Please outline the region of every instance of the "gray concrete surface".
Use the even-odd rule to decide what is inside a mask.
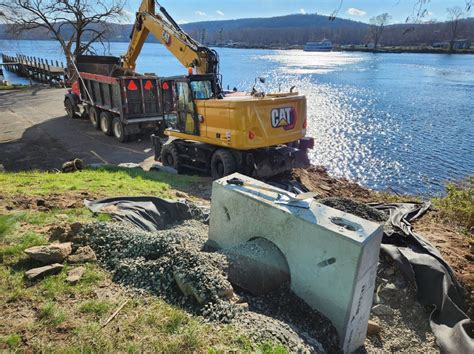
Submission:
[[[128,162],[139,163],[152,155],[151,149],[152,145],[148,137],[142,137],[140,141],[135,141],[124,144],[119,143],[115,138],[106,136],[92,127],[88,120],[82,119],[68,119],[65,114],[63,103],[65,89],[57,89],[41,87],[31,89],[12,91],[0,91],[0,162],[7,171],[12,171],[36,169],[45,170],[56,168],[60,168],[63,162],[77,158],[81,158],[87,163],[96,163],[105,162],[113,164]]]
[[[294,293],[314,309],[320,312],[331,320],[339,335],[341,347],[344,353],[351,353],[364,344],[373,296],[379,251],[383,233],[381,225],[326,206],[311,199],[307,200],[306,208],[278,203],[279,197],[285,193],[295,199],[295,195],[238,173],[235,173],[213,182],[208,245],[218,249],[226,249],[238,246],[256,238],[263,238],[271,242],[281,251],[287,262],[291,280],[290,285]],[[245,182],[242,186],[227,183],[232,177]],[[259,257],[264,261],[266,257]]]

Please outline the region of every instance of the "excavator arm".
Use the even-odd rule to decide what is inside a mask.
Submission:
[[[136,62],[149,33],[153,34],[181,63],[185,68],[193,68],[196,74],[212,74],[216,75],[216,81],[219,77],[219,71],[218,66],[219,62],[217,53],[213,50],[202,45],[186,34],[168,13],[164,7],[156,3],[159,7],[160,13],[155,12],[155,0],[143,0],[139,9],[136,15],[136,20],[134,25],[128,50],[123,59],[123,68],[135,70]]]

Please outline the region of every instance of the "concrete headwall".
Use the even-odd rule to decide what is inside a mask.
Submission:
[[[213,183],[209,240],[210,244],[218,248],[230,248],[259,237],[264,238],[274,243],[286,257],[290,273],[292,290],[308,304],[329,318],[339,332],[342,347],[345,352],[352,352],[364,343],[373,295],[378,257],[382,235],[382,227],[377,224],[323,205],[313,200],[305,201],[307,208],[298,207],[277,203],[279,196],[291,196],[287,192],[239,174],[233,174]],[[245,182],[240,186],[226,183],[232,178],[237,178]]]

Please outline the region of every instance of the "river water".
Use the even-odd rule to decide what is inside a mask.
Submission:
[[[289,51],[218,48],[224,87],[250,90],[257,76],[267,77],[265,90],[286,90],[293,85],[308,98],[308,133],[315,138],[315,148],[310,156],[314,164],[326,166],[333,175],[346,177],[377,190],[391,190],[401,193],[432,195],[442,193],[446,181],[463,179],[474,172],[474,55],[406,54],[379,54],[347,52],[311,53],[295,50]],[[151,72],[164,76],[185,74],[186,70],[160,44],[146,44],[137,64],[139,72]],[[0,41],[0,52],[13,55],[17,53],[51,59],[62,59],[58,45],[51,41]],[[112,55],[124,54],[128,43],[111,43],[109,50]],[[23,81],[6,73],[7,79],[19,82]]]

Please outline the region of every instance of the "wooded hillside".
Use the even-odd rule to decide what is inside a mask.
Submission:
[[[313,14],[303,15],[299,14],[268,18],[253,18],[233,20],[199,22],[186,24],[181,27],[196,39],[206,44],[213,45],[219,45],[237,41],[237,45],[253,47],[262,47],[302,45],[309,41],[317,41],[327,38],[336,44],[365,44],[371,41],[368,35],[369,25],[365,23],[337,18],[331,22],[327,16]],[[411,24],[398,24],[387,26],[385,30],[381,41],[381,45],[429,45],[437,41],[450,40],[450,24],[446,22],[437,23]],[[128,41],[132,25],[113,24],[109,37],[109,41]],[[460,20],[458,34],[458,38],[469,39],[474,42],[474,18]],[[21,36],[22,39],[49,39],[48,34],[41,30],[35,30]],[[10,39],[14,37],[6,32],[7,25],[3,24],[0,28],[0,39]],[[148,41],[157,42],[151,35]],[[71,31],[64,25],[64,31]]]

